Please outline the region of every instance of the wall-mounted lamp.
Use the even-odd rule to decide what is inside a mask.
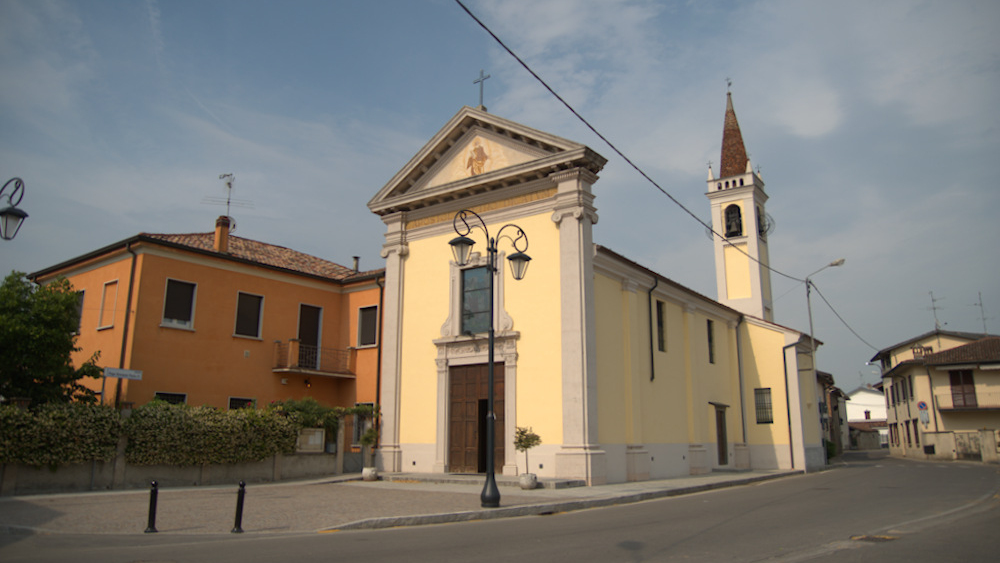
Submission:
[[[305,381],[304,381],[307,388],[311,388],[311,382],[310,378],[306,378]]]

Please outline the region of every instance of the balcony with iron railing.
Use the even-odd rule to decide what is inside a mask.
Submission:
[[[353,379],[356,375],[354,371],[354,350],[320,347],[301,344],[298,339],[291,339],[287,341],[275,341],[274,360],[272,371],[276,373],[293,373]]]
[[[994,391],[977,391],[974,393],[962,393],[947,391],[935,393],[935,398],[938,410],[954,412],[991,410],[1000,410],[1000,391]]]

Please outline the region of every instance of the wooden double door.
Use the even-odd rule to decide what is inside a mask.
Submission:
[[[449,471],[455,473],[485,473],[487,466],[487,417],[489,413],[488,404],[488,364],[462,366],[452,366],[449,371],[449,454],[448,459]],[[496,417],[494,427],[494,472],[501,473],[504,459],[504,365],[498,362],[494,366],[494,409]]]

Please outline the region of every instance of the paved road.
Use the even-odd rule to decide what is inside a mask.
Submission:
[[[998,467],[967,463],[933,463],[886,459],[860,459],[821,473],[788,477],[700,494],[620,505],[602,509],[560,512],[547,516],[389,529],[314,533],[324,526],[261,523],[245,534],[191,533],[194,526],[171,524],[158,534],[0,534],[0,560],[9,561],[152,561],[303,561],[355,560],[378,561],[670,561],[893,561],[900,554],[923,554],[922,561],[978,561],[995,552],[995,534],[985,535],[1000,520],[997,495],[1000,485]],[[304,495],[315,496],[316,516],[327,499],[357,494],[379,510],[401,510],[392,500],[407,506],[445,501],[465,503],[471,514],[478,513],[478,486],[418,483],[334,484],[313,483],[270,487],[268,501],[283,518],[309,520],[294,509]],[[502,487],[505,508],[532,507],[634,500],[658,487],[666,495],[664,482],[569,490],[520,492]],[[963,540],[946,551],[927,549],[943,539],[942,530]],[[853,539],[861,536],[896,538],[882,543]],[[0,500],[0,522],[7,518],[7,501]],[[733,476],[710,476],[703,479],[731,479],[717,482],[731,485]]]
[[[361,481],[359,474],[311,481],[247,486],[242,527],[246,534],[312,533],[334,529],[374,528],[483,519],[563,511],[632,502],[640,499],[689,493],[710,488],[733,486],[792,475],[800,472],[756,471],[743,473],[720,473],[656,481],[590,487],[542,488],[524,492],[516,486],[516,478],[498,477],[502,497],[500,509],[481,509],[480,500],[483,477],[399,474],[371,483]],[[138,534],[147,528],[150,495],[147,490],[26,496],[0,498],[0,529],[19,533]],[[234,527],[237,487],[161,488],[158,494],[155,528],[159,534],[228,534]]]

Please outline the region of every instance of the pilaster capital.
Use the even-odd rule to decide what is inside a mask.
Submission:
[[[390,244],[392,243],[385,243],[379,255],[383,258],[387,258],[394,253],[401,258],[407,256],[409,252],[408,248],[408,244],[400,243]]]
[[[578,222],[585,218],[589,220],[592,225],[598,223],[598,215],[595,209],[591,208],[587,208],[580,206],[575,206],[562,209],[557,209],[553,212],[552,219],[559,226],[566,217],[571,217]]]
[[[631,293],[636,293],[638,290],[638,284],[637,280],[630,278],[626,278],[622,280],[621,286],[623,291]]]

